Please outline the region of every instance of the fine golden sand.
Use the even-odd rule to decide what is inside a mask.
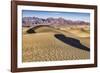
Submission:
[[[51,30],[51,29],[55,31],[53,31],[45,32],[44,28],[39,29],[35,30],[36,32],[37,33],[32,33],[30,34],[25,32],[30,28],[27,28],[23,27],[23,40],[22,38],[23,43],[22,56],[23,54],[22,58],[23,62],[27,62],[40,61],[53,61],[68,60],[73,60],[88,59],[90,58],[90,51],[85,50],[77,47],[72,46],[63,42],[55,37],[56,34],[62,34],[66,36],[64,37],[69,37],[79,40],[81,44],[89,48],[90,46],[89,40],[90,42],[89,34],[89,30],[83,29],[84,27],[79,29],[79,28],[76,29],[73,27],[74,28],[70,27],[64,27],[58,30],[52,28],[48,28]]]

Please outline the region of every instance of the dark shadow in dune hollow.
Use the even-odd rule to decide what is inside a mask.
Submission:
[[[36,32],[32,29],[30,29],[25,32],[32,34],[30,33],[34,33]]]
[[[91,49],[81,44],[79,40],[78,40],[74,38],[64,36],[66,35],[60,34],[55,34],[55,37],[66,44],[70,45],[77,48],[87,51],[91,51],[89,50]]]

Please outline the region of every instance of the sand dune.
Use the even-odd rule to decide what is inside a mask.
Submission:
[[[41,61],[49,61],[64,60],[74,60],[85,59],[89,59],[90,57],[89,40],[89,36],[84,38],[85,37],[79,37],[75,36],[78,35],[70,32],[71,31],[65,31],[59,30],[52,28],[46,27],[42,27],[44,28],[40,28],[33,30],[37,33],[29,34],[25,32],[29,29],[27,28],[23,28],[23,59],[22,57],[23,62]],[[25,33],[27,34],[24,34]],[[89,42],[86,42],[87,41]]]
[[[71,27],[65,27],[59,28],[64,31],[69,32],[79,37],[90,37],[90,31],[88,26],[80,27],[75,26]]]

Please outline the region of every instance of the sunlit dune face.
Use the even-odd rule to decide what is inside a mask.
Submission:
[[[22,58],[23,62],[41,61],[50,61],[67,60],[73,60],[88,59],[90,58],[90,54],[89,49],[90,45],[89,40],[90,40],[89,35],[90,35],[89,31],[89,28],[84,26],[85,27],[73,26],[69,27],[65,26],[67,27],[63,26],[65,27],[58,27],[54,28],[48,27],[40,27],[34,30],[36,32],[34,33],[27,33],[27,30],[31,29],[28,26],[27,28],[23,27],[23,49],[22,50],[23,54],[22,52],[23,57]],[[60,37],[58,34],[62,35]],[[55,35],[58,35],[58,36],[57,38]]]

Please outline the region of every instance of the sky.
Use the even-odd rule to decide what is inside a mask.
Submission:
[[[59,18],[60,17],[68,20],[77,21],[81,21],[90,22],[90,13],[84,13],[80,12],[82,13],[77,12],[79,13],[73,12],[60,12],[56,11],[58,12],[54,11],[42,11],[28,10],[22,10],[22,17],[37,17],[46,19],[47,18],[51,17],[55,18]]]

